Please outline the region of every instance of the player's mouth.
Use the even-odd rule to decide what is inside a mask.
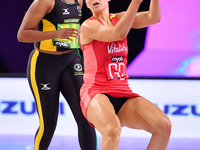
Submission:
[[[94,1],[93,6],[96,6],[100,4],[99,2],[95,2]]]

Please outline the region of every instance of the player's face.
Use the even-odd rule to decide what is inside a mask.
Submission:
[[[108,1],[110,0],[86,0],[86,4],[89,9],[93,12],[101,11],[107,7],[108,5]]]

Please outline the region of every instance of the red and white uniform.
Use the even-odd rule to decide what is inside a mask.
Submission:
[[[90,43],[82,46],[84,61],[85,70],[84,73],[84,83],[80,91],[81,101],[81,106],[83,113],[86,118],[86,113],[89,103],[94,96],[99,93],[104,93],[109,95],[113,97],[135,97],[140,95],[132,92],[129,86],[128,81],[128,76],[126,71],[127,59],[128,50],[127,41],[127,37],[121,41],[107,42],[103,42],[94,40]],[[118,21],[115,17],[110,15],[113,25],[116,25]],[[93,16],[89,19],[96,20]]]

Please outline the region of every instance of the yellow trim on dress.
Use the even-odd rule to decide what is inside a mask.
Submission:
[[[57,51],[57,47],[52,45],[54,44],[53,43],[52,39],[48,39],[50,40],[45,40],[40,42],[40,46],[39,49],[49,51]],[[52,23],[45,19],[42,19],[43,27],[43,32],[51,31],[55,31],[56,29],[56,28]]]
[[[111,15],[110,18],[110,19],[115,18],[115,15]]]

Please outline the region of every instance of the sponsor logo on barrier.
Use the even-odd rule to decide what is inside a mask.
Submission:
[[[199,116],[200,118],[200,107],[196,107],[198,106],[194,104],[192,105],[187,105],[177,104],[174,104],[170,105],[164,105],[163,109],[161,108],[164,112],[164,113],[168,115],[172,115],[176,116],[174,115],[185,116],[190,116],[188,115]],[[157,105],[158,107],[160,106],[158,105]]]
[[[6,100],[2,100],[4,101],[0,101],[0,114],[10,114],[12,115],[21,113],[25,115],[32,115],[36,113],[36,109],[35,102],[18,101]],[[200,107],[197,107],[199,106],[195,104],[191,105],[186,105],[178,104],[166,105],[168,104],[164,105],[162,106],[164,107],[160,107],[164,112],[165,114],[175,116],[188,116],[192,115],[195,116],[200,117]],[[62,102],[60,102],[59,107],[59,113],[60,115],[64,115],[66,111],[65,110],[64,103]],[[156,104],[158,107],[160,106]]]
[[[6,114],[4,115],[8,114],[12,115],[21,113],[25,115],[34,115],[36,113],[36,109],[35,102],[30,102],[20,101],[16,101],[6,100],[8,101],[3,100],[5,101],[0,101],[0,114]],[[59,113],[60,115],[64,115],[65,114],[64,107],[64,103],[62,102],[60,102],[59,107]],[[30,105],[29,106],[29,107],[26,106]]]

